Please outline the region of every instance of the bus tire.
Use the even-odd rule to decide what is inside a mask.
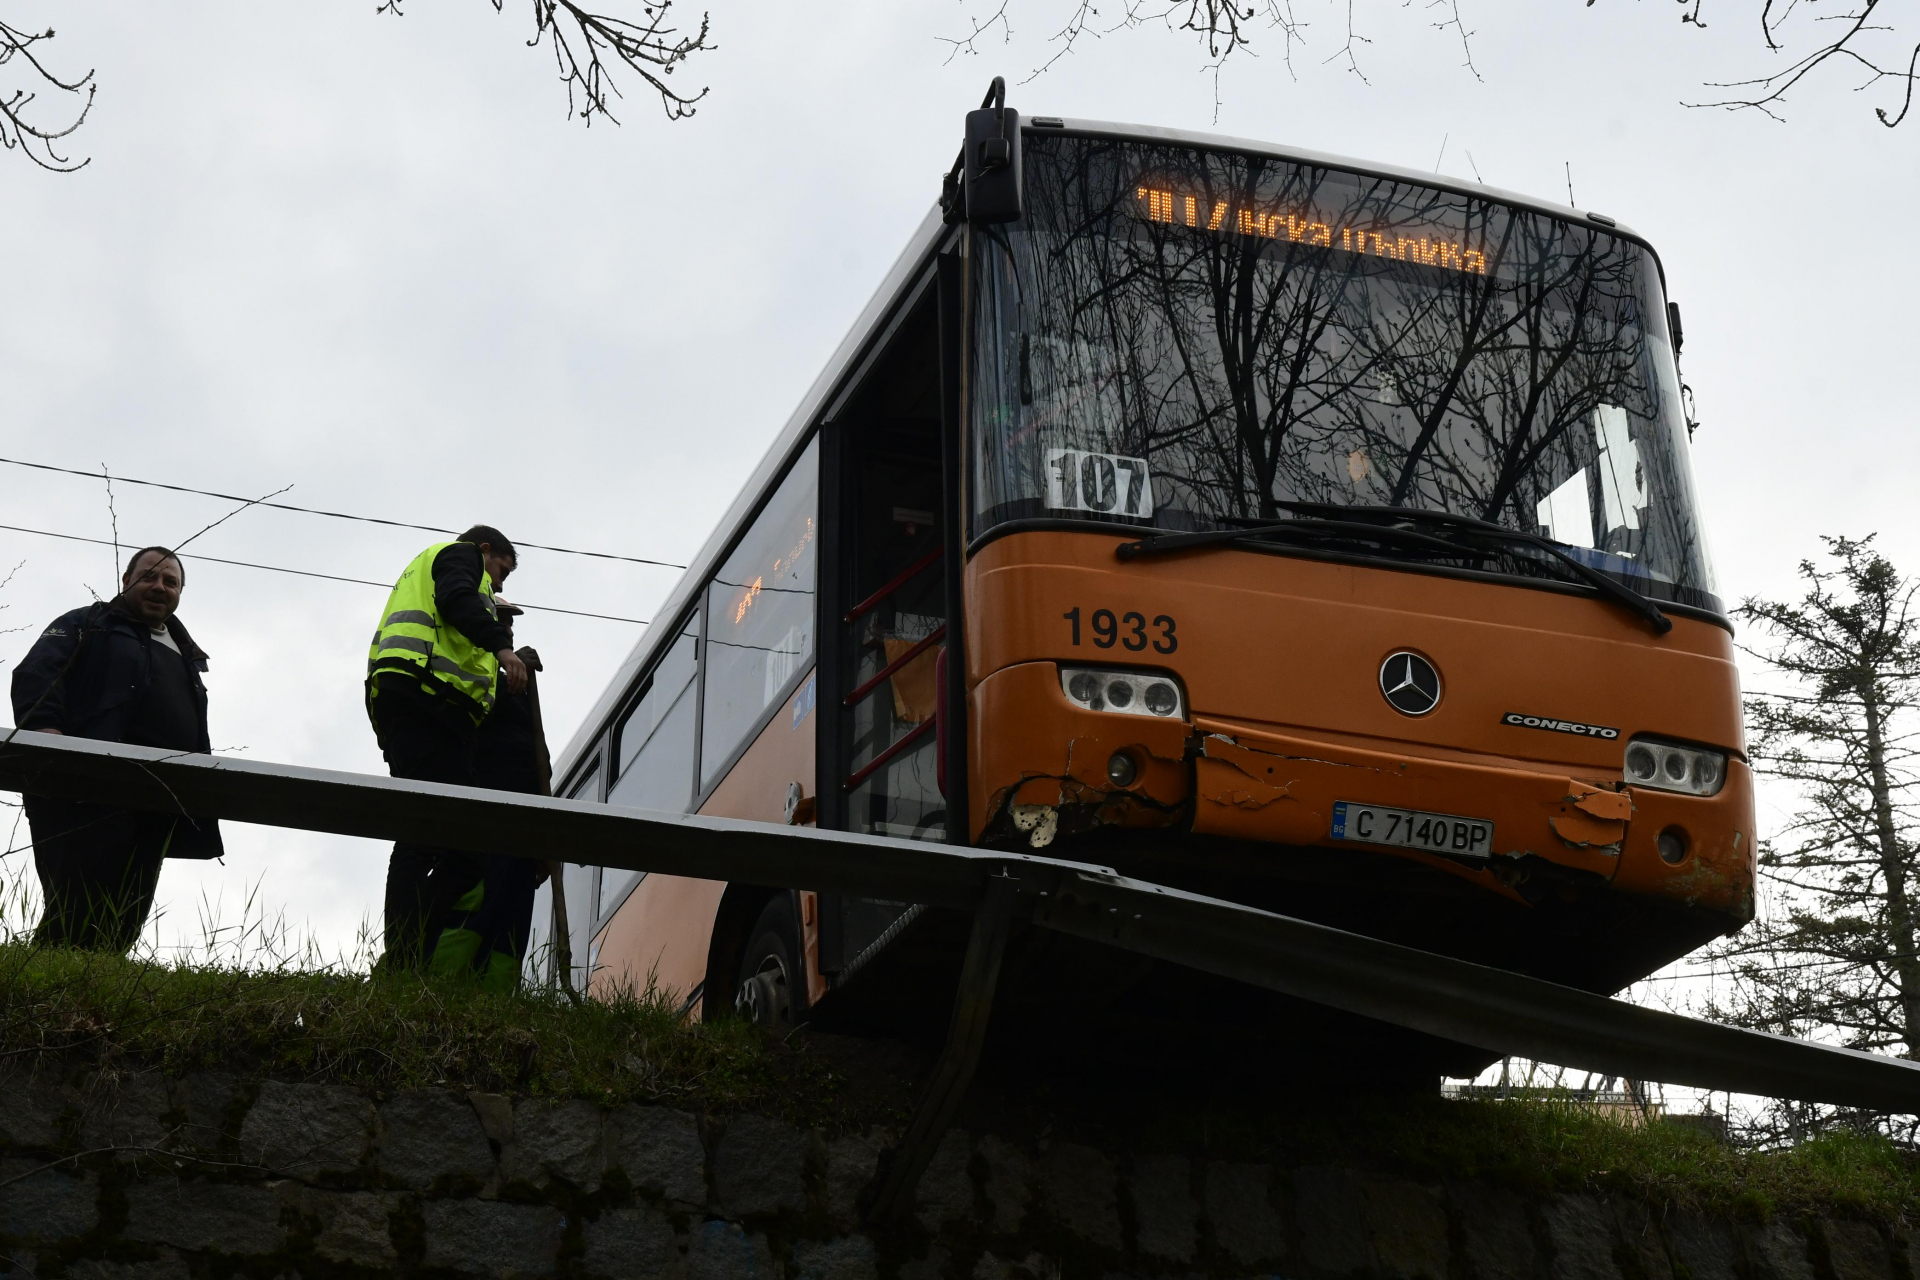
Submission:
[[[801,970],[798,931],[790,894],[777,894],[768,901],[748,934],[749,942],[740,959],[734,991],[734,1009],[738,1014],[760,1025],[783,1030],[799,1023],[805,1012],[805,976]]]

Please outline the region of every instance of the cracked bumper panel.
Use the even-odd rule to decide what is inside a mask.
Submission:
[[[1088,711],[1073,704],[1061,690],[1058,665],[1048,661],[1007,666],[981,680],[970,693],[969,720],[973,766],[971,794],[973,837],[979,841],[992,825],[996,834],[1028,844],[1038,832],[1068,834],[1102,825],[1141,827],[1169,826],[1184,821],[1191,795],[1184,743],[1192,728],[1184,721]],[[1127,788],[1116,788],[1108,777],[1108,763],[1118,751],[1130,755],[1138,774]],[[1033,807],[1048,807],[1058,812],[1050,828]],[[1022,822],[1015,828],[1011,816],[1019,805]]]
[[[1709,799],[1615,791],[1558,774],[1456,760],[1404,756],[1283,734],[1196,715],[1202,751],[1195,765],[1194,832],[1290,845],[1327,846],[1334,803],[1345,800],[1490,820],[1493,825],[1493,862],[1530,855],[1612,880],[1615,887],[1742,915],[1751,913],[1753,816],[1750,779],[1743,765],[1720,795]],[[1661,859],[1657,836],[1675,820],[1673,800],[1685,802],[1689,832],[1699,830],[1687,859],[1675,867]],[[1501,892],[1491,865],[1380,845],[1380,849],[1454,872]]]
[[[1635,812],[1614,882],[1616,890],[1659,897],[1730,914],[1743,923],[1753,919],[1757,862],[1753,776],[1747,763],[1730,758],[1721,790],[1713,797],[1699,797],[1642,788],[1631,790]],[[1677,829],[1686,846],[1682,860],[1671,864],[1660,854],[1660,835]]]

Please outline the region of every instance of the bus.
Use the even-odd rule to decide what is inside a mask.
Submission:
[[[966,117],[966,142],[941,196],[556,764],[559,794],[620,805],[1037,852],[1607,994],[1749,921],[1754,910],[1754,806],[1730,623],[1715,584],[1689,463],[1691,425],[1678,365],[1681,323],[1655,249],[1617,219],[1459,180],[1262,142],[1015,112],[998,94]],[[943,1026],[967,925],[911,903],[572,866],[566,881],[579,975],[595,990],[650,986],[698,1016],[857,1027]],[[1201,1023],[1281,1045],[1336,1041],[1463,1075],[1485,1054],[1339,1018],[1233,984],[1048,934],[1009,949],[1001,1002],[1045,1027],[1158,1042]]]

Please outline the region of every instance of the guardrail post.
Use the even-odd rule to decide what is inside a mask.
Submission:
[[[895,1152],[871,1209],[876,1222],[903,1215],[911,1206],[918,1181],[930,1161],[974,1075],[984,1040],[1005,948],[1011,933],[1019,882],[1013,875],[990,874],[975,913],[958,985],[948,1039],[903,1140]]]

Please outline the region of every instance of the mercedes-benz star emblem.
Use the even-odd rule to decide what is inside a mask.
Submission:
[[[1413,652],[1399,651],[1390,655],[1381,666],[1379,678],[1380,688],[1387,701],[1397,710],[1408,716],[1422,716],[1433,710],[1440,700],[1441,684],[1438,672],[1428,660]]]

